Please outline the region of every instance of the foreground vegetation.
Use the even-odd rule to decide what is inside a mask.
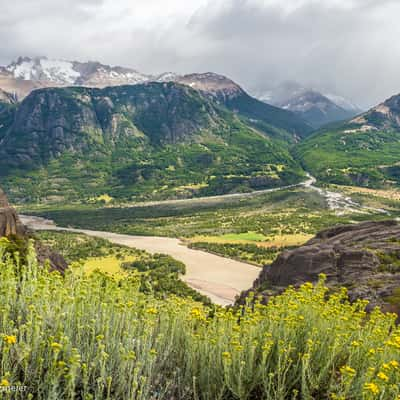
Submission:
[[[233,310],[204,306],[191,300],[170,296],[162,301],[139,290],[140,282],[136,273],[130,274],[126,279],[118,280],[100,273],[79,274],[68,271],[65,276],[38,268],[31,249],[25,265],[14,261],[6,252],[7,242],[2,238],[0,245],[0,293],[2,299],[0,371],[2,397],[12,399],[32,398],[45,400],[76,399],[164,400],[171,399],[227,400],[290,399],[394,399],[400,396],[400,329],[394,325],[394,316],[376,310],[368,317],[364,312],[365,302],[348,303],[345,290],[328,296],[322,280],[316,287],[306,284],[298,290],[288,289],[286,293],[271,300],[268,305],[255,304]],[[26,386],[26,392],[11,392],[10,386]]]

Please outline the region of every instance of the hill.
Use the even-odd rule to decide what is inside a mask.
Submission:
[[[396,95],[365,113],[343,124],[333,125],[315,133],[308,138],[295,149],[295,154],[305,168],[320,179],[327,182],[372,187],[376,188],[400,184],[399,156],[400,152],[400,95]]]
[[[173,198],[215,194],[272,187],[296,182],[302,179],[304,173],[290,155],[285,144],[271,138],[249,126],[235,114],[187,86],[169,82],[114,87],[99,89],[77,87],[40,89],[33,92],[18,105],[1,114],[2,123],[0,129],[0,173],[3,184],[12,198],[21,201],[58,201],[83,199],[95,202],[101,196],[120,199]]]

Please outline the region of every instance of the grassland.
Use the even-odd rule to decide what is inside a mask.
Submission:
[[[141,282],[136,273],[118,281],[103,273],[77,274],[67,272],[65,276],[38,267],[31,248],[25,264],[19,266],[10,255],[7,242],[3,238],[0,243],[0,291],[2,299],[0,326],[0,383],[2,398],[17,400],[27,399],[48,400],[92,399],[101,400],[171,400],[261,400],[314,399],[394,400],[400,396],[400,329],[394,325],[395,316],[375,310],[369,317],[364,312],[365,302],[348,303],[345,289],[329,295],[322,281],[316,286],[307,283],[298,290],[290,289],[284,294],[271,299],[268,305],[253,304],[235,309],[224,309],[205,306],[192,300],[170,296],[161,300],[140,290]],[[25,392],[12,392],[11,386],[26,386]]]
[[[126,275],[126,271],[122,267],[122,262],[131,262],[135,261],[138,257],[132,256],[125,257],[122,259],[118,258],[115,256],[109,256],[105,257],[101,257],[91,258],[84,261],[83,268],[84,272],[89,274],[95,272],[93,271],[99,270],[103,272],[117,277],[121,277],[121,275]]]

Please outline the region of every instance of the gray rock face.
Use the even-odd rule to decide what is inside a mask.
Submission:
[[[306,282],[316,282],[320,273],[327,275],[327,285],[332,288],[343,286],[348,288],[350,300],[361,298],[370,300],[369,309],[379,305],[385,310],[400,312],[400,224],[395,221],[383,221],[340,226],[320,232],[311,240],[300,248],[284,252],[271,264],[264,267],[259,277],[254,283],[252,290],[263,295],[266,299],[270,296],[281,292],[289,285],[298,286]]]

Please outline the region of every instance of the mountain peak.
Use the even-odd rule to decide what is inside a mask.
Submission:
[[[177,78],[177,82],[184,84],[207,94],[215,97],[219,97],[228,98],[237,96],[239,94],[243,93],[243,89],[237,84],[233,81],[225,76],[210,72],[204,73],[198,73],[188,74]]]
[[[96,61],[81,62],[58,59],[54,59],[41,56],[32,58],[28,57],[20,57],[5,68],[6,71],[11,74],[14,79],[28,81],[43,82],[47,84],[62,85],[76,85],[100,87],[125,84],[134,84],[141,83],[150,79],[150,76],[141,73],[133,69],[116,66],[112,67]]]
[[[266,92],[259,92],[257,97],[261,100],[281,108],[294,112],[316,128],[332,122],[348,119],[362,111],[350,101],[340,96],[332,94],[326,94],[314,88],[304,86],[294,81],[285,81]]]
[[[400,128],[400,94],[397,94],[384,101],[384,102],[374,107],[365,113],[351,120],[350,123],[362,125],[360,129],[364,130],[385,129],[395,128],[396,129]]]

